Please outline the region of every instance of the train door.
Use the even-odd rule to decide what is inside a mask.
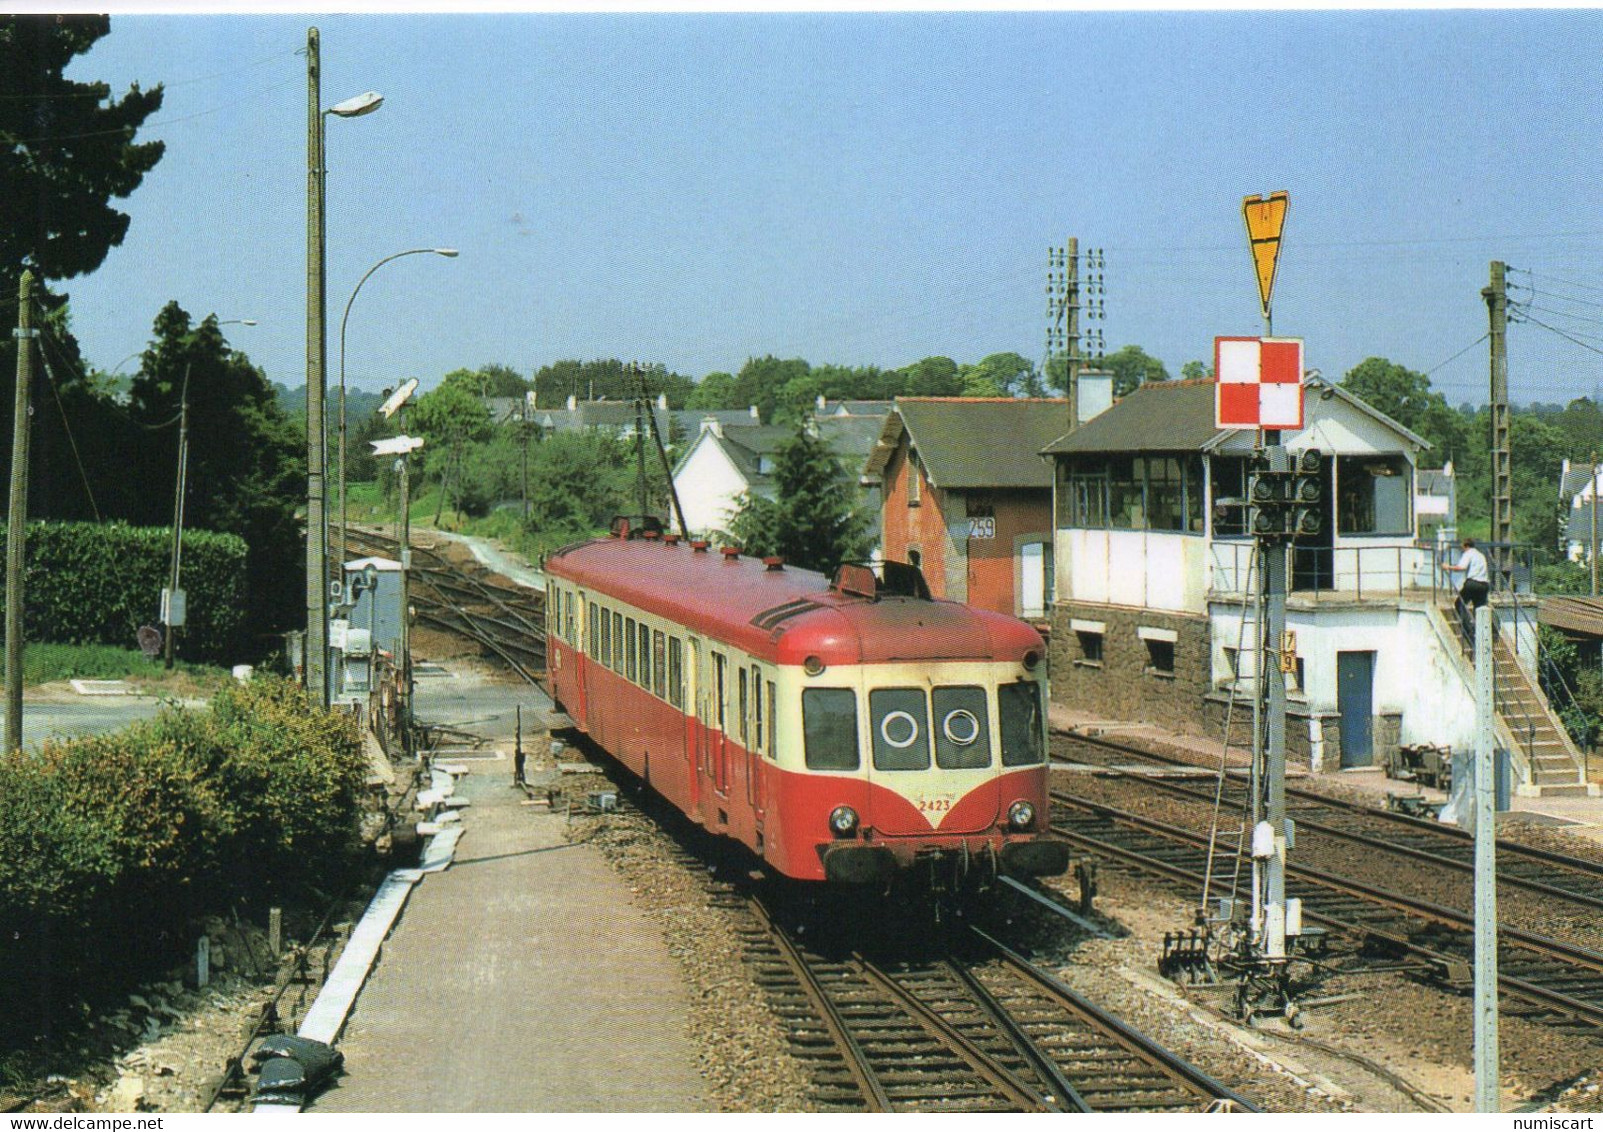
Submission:
[[[688,763],[692,810],[698,806],[701,795],[701,779],[704,772],[704,738],[707,730],[701,723],[706,717],[702,707],[700,642],[694,637],[685,641],[682,709],[684,713],[685,736],[683,749]]]
[[[768,749],[768,732],[770,723],[763,698],[764,679],[762,668],[753,664],[749,669],[741,668],[739,675],[739,699],[742,716],[740,726],[743,746],[746,750],[746,767],[747,799],[761,828],[765,810],[766,769],[763,758],[764,751]]]
[[[588,693],[589,667],[588,663],[592,648],[590,644],[592,628],[587,612],[592,607],[584,591],[577,594],[576,609],[578,623],[576,641],[580,646],[573,651],[576,664],[574,685],[576,698],[577,718],[588,733],[590,725],[588,714],[589,697]]]
[[[713,681],[712,686],[714,733],[711,737],[714,788],[720,796],[728,797],[729,789],[729,763],[727,738],[728,712],[728,681],[727,658],[724,654],[712,652]]]

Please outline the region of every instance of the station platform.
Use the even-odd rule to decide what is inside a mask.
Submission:
[[[1049,706],[1049,724],[1054,733],[1078,733],[1136,745],[1151,744],[1157,750],[1173,748],[1195,753],[1216,766],[1224,746],[1219,740],[1197,735],[1181,735],[1147,723],[1101,718],[1054,703]],[[1592,797],[1558,797],[1528,798],[1515,796],[1507,815],[1515,819],[1547,825],[1603,845],[1603,799]],[[1431,801],[1445,801],[1445,793],[1387,777],[1383,766],[1345,769],[1315,774],[1295,769],[1289,777],[1304,784],[1333,783],[1348,791],[1372,796],[1376,806],[1384,806],[1387,794],[1419,794]],[[1247,750],[1231,745],[1230,765],[1246,766],[1250,760]]]
[[[418,719],[489,741],[436,759],[467,768],[455,787],[464,829],[450,866],[419,881],[357,998],[337,1047],[345,1054],[345,1074],[306,1108],[310,1112],[535,1112],[708,1111],[695,1051],[684,1029],[691,1003],[659,930],[632,901],[628,887],[592,847],[566,841],[564,813],[537,806],[511,784],[515,707],[522,706],[524,748],[545,752],[548,740],[542,725],[550,705],[538,691],[447,669],[449,674],[418,680]],[[558,778],[549,761],[530,757],[528,778],[537,789]]]

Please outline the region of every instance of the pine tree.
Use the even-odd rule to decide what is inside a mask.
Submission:
[[[732,520],[730,534],[749,554],[779,555],[798,567],[831,573],[840,562],[864,558],[870,548],[869,517],[856,502],[850,479],[822,439],[802,427],[777,447],[774,456],[775,499],[770,500],[748,494],[742,497],[740,510]]]

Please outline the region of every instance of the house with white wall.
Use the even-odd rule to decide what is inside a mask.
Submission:
[[[1247,533],[1248,463],[1257,440],[1255,431],[1214,428],[1214,385],[1210,380],[1147,384],[1042,451],[1054,463],[1055,595],[1052,622],[1052,687],[1055,700],[1105,717],[1152,721],[1180,731],[1212,732],[1249,746],[1257,664],[1254,596],[1261,585],[1257,543]],[[1304,380],[1305,428],[1280,434],[1293,458],[1311,449],[1323,454],[1321,531],[1280,551],[1288,556],[1287,630],[1295,637],[1295,660],[1288,674],[1288,754],[1316,770],[1377,765],[1399,744],[1437,743],[1467,750],[1474,742],[1472,669],[1443,609],[1454,595],[1439,551],[1416,537],[1415,466],[1425,440],[1338,387],[1316,376]],[[1539,787],[1535,753],[1520,763],[1527,786]],[[1554,766],[1554,786],[1573,784],[1580,770]]]

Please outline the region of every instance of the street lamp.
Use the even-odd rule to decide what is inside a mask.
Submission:
[[[377,262],[363,275],[354,289],[345,307],[340,330],[338,451],[338,491],[339,535],[337,565],[343,578],[344,565],[347,553],[346,470],[346,438],[347,434],[345,356],[346,329],[351,308],[363,285],[381,266],[403,257],[421,254],[431,254],[454,259],[459,253],[455,248],[418,248],[395,253]]]
[[[328,585],[326,555],[324,398],[326,385],[326,243],[324,227],[325,184],[324,141],[326,115],[348,118],[369,114],[382,104],[382,95],[370,91],[322,109],[320,86],[320,37],[317,27],[310,27],[307,42],[308,83],[307,406],[308,481],[306,589],[307,625],[304,653],[306,686],[315,703],[326,708],[329,700],[326,674]]]
[[[186,358],[181,395],[180,422],[171,553],[170,585],[162,603],[161,619],[166,631],[164,645],[164,667],[169,670],[173,668],[175,655],[175,628],[182,626],[187,618],[180,585],[181,549],[187,474],[188,440],[188,392],[192,358]],[[235,325],[256,326],[257,320],[245,318],[218,321],[215,326]],[[185,346],[192,346],[200,326],[184,337]]]

